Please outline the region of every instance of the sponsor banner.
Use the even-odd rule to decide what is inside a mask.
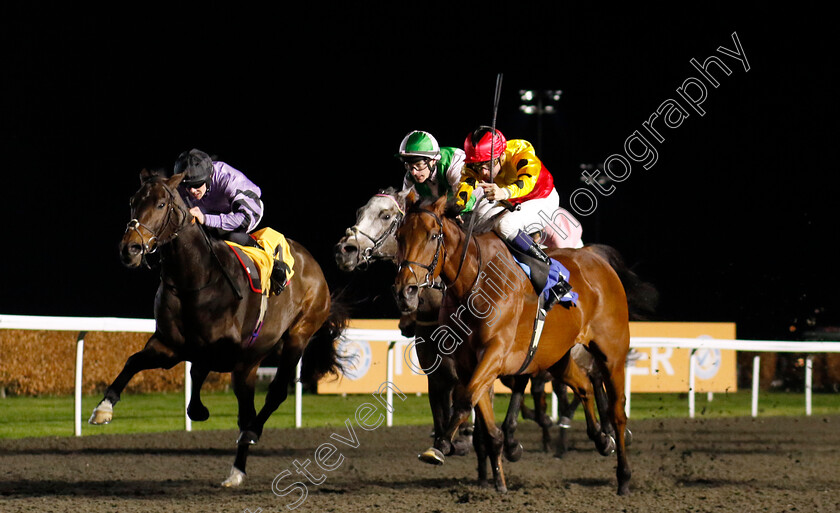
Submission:
[[[347,374],[338,379],[331,377],[324,378],[318,385],[318,394],[366,394],[375,392],[387,378],[386,359],[390,340],[371,340],[366,341],[342,341],[339,349],[342,354],[353,355],[353,361]],[[631,375],[631,392],[687,392],[690,349],[638,348],[630,355],[635,357],[627,367]],[[736,390],[735,350],[697,350],[696,384],[698,392],[719,392]],[[667,337],[690,338],[704,337],[726,339],[735,339],[735,323],[664,323],[630,322],[631,337]],[[397,341],[394,348],[393,383],[405,394],[427,392],[427,377],[417,372],[420,368],[412,342]],[[350,322],[350,328],[376,330],[398,330],[398,319],[360,319]],[[510,389],[497,380],[494,389],[496,393],[510,393]],[[546,392],[551,392],[551,383],[546,384]]]
[[[657,348],[635,348],[629,357],[628,371],[631,375],[631,392],[660,392],[664,393],[689,391],[689,362],[691,349]],[[736,365],[736,350],[698,349],[696,353],[696,392],[724,392],[737,390]],[[692,323],[670,322],[630,322],[631,337],[662,337],[732,339],[736,338],[736,323]]]

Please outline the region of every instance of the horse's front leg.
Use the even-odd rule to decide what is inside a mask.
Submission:
[[[517,419],[518,418],[524,397],[524,392],[530,378],[528,375],[513,376],[513,383],[511,387],[512,392],[508,408],[505,419],[502,425],[502,431],[504,435],[504,453],[508,461],[514,462],[519,460],[522,456],[523,448],[521,444],[514,438],[514,434],[518,426]]]
[[[250,445],[257,444],[260,435],[249,429],[256,417],[256,412],[254,404],[254,394],[257,364],[254,364],[244,369],[235,370],[232,374],[233,387],[238,404],[238,425],[240,429],[240,434],[237,440],[237,450],[235,459],[228,478],[222,482],[222,486],[229,487],[239,486],[244,480],[246,473],[246,466]]]
[[[119,401],[122,392],[134,375],[143,370],[158,368],[169,369],[183,360],[161,342],[154,334],[147,342],[143,349],[129,357],[119,375],[106,390],[103,398],[94,409],[92,415],[89,419],[89,423],[95,425],[108,424],[113,419],[113,406]]]
[[[507,491],[506,482],[502,465],[502,448],[505,442],[505,438],[502,432],[495,424],[495,415],[493,409],[492,395],[488,394],[482,395],[477,403],[479,414],[482,420],[481,426],[484,431],[482,435],[484,439],[494,478],[494,484],[497,491],[504,494]]]
[[[495,344],[486,350],[483,357],[475,369],[467,386],[463,386],[463,377],[459,377],[461,382],[455,387],[453,394],[453,412],[447,429],[443,436],[437,438],[435,442],[435,448],[441,452],[441,456],[453,454],[453,447],[452,442],[460,426],[468,417],[473,408],[484,395],[488,395],[494,382],[500,374],[501,365],[504,360],[503,351],[498,349],[499,344]]]
[[[262,434],[264,426],[269,418],[288,397],[289,386],[295,375],[295,369],[302,356],[304,348],[312,334],[308,330],[302,328],[291,331],[283,337],[283,342],[280,347],[279,362],[275,376],[269,386],[263,406],[252,423],[247,429],[259,438]]]

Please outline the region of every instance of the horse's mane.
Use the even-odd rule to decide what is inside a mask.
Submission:
[[[477,234],[486,233],[491,231],[497,215],[487,218],[477,219],[472,228],[472,233]],[[458,204],[455,198],[447,200],[443,213],[443,217],[454,220],[462,213],[463,207]],[[407,212],[417,212],[423,210],[430,210],[430,208],[437,200],[433,198],[424,198],[414,203]],[[475,215],[472,212],[464,214],[464,223],[456,223],[465,234],[470,220],[470,216]]]

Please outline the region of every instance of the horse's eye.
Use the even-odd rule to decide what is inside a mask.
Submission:
[[[383,220],[388,220],[392,217],[391,214],[385,214],[381,216]]]
[[[164,202],[160,202],[157,206],[158,209],[163,209],[166,205],[166,203]]]

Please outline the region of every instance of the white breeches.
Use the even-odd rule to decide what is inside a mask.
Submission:
[[[547,238],[545,245],[551,247],[583,247],[580,237],[582,230],[578,221],[570,222],[567,218],[571,216],[559,207],[559,195],[555,188],[547,197],[531,199],[520,204],[520,209],[513,212],[508,211],[494,202],[481,201],[476,209],[477,214],[483,219],[502,212],[496,219],[493,227],[494,231],[506,240],[512,240],[520,230],[530,233],[545,230]],[[557,226],[562,233],[558,235],[552,225]],[[547,223],[551,229],[546,230]]]

